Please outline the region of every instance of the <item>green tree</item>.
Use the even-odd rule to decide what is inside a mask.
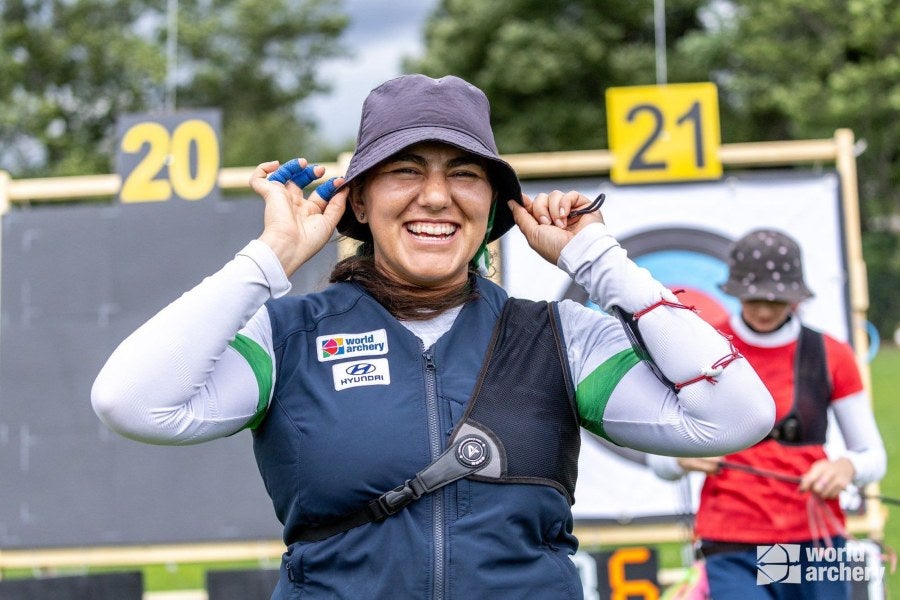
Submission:
[[[497,143],[504,152],[572,150],[606,147],[605,96],[606,87],[656,83],[653,3],[627,0],[511,0],[490,3],[482,0],[443,0],[428,22],[425,31],[426,51],[422,58],[408,60],[404,68],[436,76],[458,74],[482,88],[491,100]],[[703,0],[668,0],[667,5],[667,27],[672,40],[702,26],[696,15]],[[676,62],[672,76],[687,77],[678,74]]]
[[[302,148],[311,158],[318,154],[315,121],[302,111],[302,101],[312,94],[327,91],[317,76],[318,62],[344,53],[335,41],[349,22],[347,16],[335,10],[335,2],[327,0],[181,0],[179,35],[181,54],[189,77],[178,88],[179,105],[183,107],[220,107],[223,113],[225,147],[222,161],[225,166],[244,166],[275,158],[295,156]]]
[[[865,257],[868,265],[871,302],[869,317],[883,335],[890,335],[900,322],[900,306],[895,297],[900,285],[900,246],[889,227],[891,215],[900,213],[900,35],[900,2],[893,0],[735,0],[717,5],[729,8],[706,32],[692,34],[676,43],[680,56],[688,56],[718,84],[721,104],[728,108],[721,121],[724,141],[745,141],[829,138],[837,128],[852,128],[862,151],[857,160]]]
[[[0,166],[16,177],[103,173],[112,170],[115,123],[122,114],[164,110],[166,67],[166,2],[162,0],[0,0]],[[314,147],[314,124],[299,111],[303,99],[323,89],[314,72],[319,60],[342,53],[337,41],[348,19],[325,0],[180,0],[179,5],[177,93],[177,109],[215,107],[223,110],[223,165],[230,166],[254,164],[268,158],[290,156],[302,147]]]
[[[885,228],[890,215],[900,213],[900,16],[900,0],[669,0],[665,1],[668,82],[714,81],[718,88],[723,142],[831,138],[837,128],[850,127],[866,149],[858,158],[859,185],[872,305],[870,316],[884,336],[900,323],[900,305],[892,299],[900,285],[900,245],[891,241],[897,234]],[[500,3],[477,0],[443,0],[426,25],[426,51],[421,58],[407,60],[406,69],[434,75],[458,74],[483,88],[491,100],[498,144],[504,152],[570,150],[606,147],[605,88],[656,83],[653,2],[621,0],[508,0]]]
[[[117,114],[141,109],[147,105],[148,83],[161,80],[164,70],[162,58],[149,41],[134,33],[132,25],[145,7],[135,2],[100,2],[92,0],[76,3],[6,0],[1,3],[3,28],[0,32],[0,146],[3,150],[4,167],[15,173],[61,174],[105,172],[109,170],[109,132]]]

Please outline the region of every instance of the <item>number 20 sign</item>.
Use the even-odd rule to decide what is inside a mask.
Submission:
[[[608,88],[606,94],[609,147],[613,155],[613,164],[610,175],[613,182],[619,184],[664,182],[683,180],[706,180],[719,178],[723,172],[718,153],[720,141],[717,94],[716,86],[711,83],[692,83],[655,86]]]
[[[118,196],[122,203],[157,202],[177,198],[188,200],[212,199],[218,196],[217,182],[220,163],[219,131],[221,118],[220,111],[210,109],[163,115],[128,115],[121,118],[117,125],[117,171],[123,182]]]

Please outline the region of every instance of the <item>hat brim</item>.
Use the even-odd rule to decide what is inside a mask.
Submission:
[[[507,162],[499,158],[494,150],[487,147],[471,135],[456,129],[440,127],[423,127],[419,126],[395,131],[383,136],[364,147],[357,149],[350,161],[344,182],[337,190],[346,186],[370,169],[405,148],[417,143],[428,141],[435,141],[449,144],[488,160],[491,168],[490,177],[496,193],[497,206],[495,210],[494,223],[487,240],[493,241],[499,238],[513,226],[514,221],[506,200],[513,199],[521,203],[521,186],[515,172]],[[336,227],[340,234],[362,241],[372,240],[369,228],[357,220],[354,211],[347,209]]]
[[[764,285],[762,286],[757,285],[751,290],[749,286],[745,286],[731,281],[727,281],[718,285],[719,289],[729,295],[737,298],[743,301],[748,301],[761,300],[773,302],[786,302],[792,304],[801,302],[814,296],[814,295],[804,284],[798,289],[789,289],[781,290]]]

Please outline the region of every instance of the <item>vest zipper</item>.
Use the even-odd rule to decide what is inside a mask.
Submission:
[[[433,353],[430,349],[423,352],[425,367],[426,408],[431,457],[432,461],[436,460],[442,452],[442,443],[440,431],[436,376],[436,366],[433,359]],[[445,571],[443,490],[439,490],[431,495],[432,501],[432,508],[434,551],[434,562],[432,599],[437,600],[443,599],[444,581]]]

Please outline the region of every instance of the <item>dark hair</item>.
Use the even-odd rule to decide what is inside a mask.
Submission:
[[[330,275],[330,282],[354,282],[360,285],[395,317],[400,320],[427,320],[449,309],[480,297],[473,278],[478,274],[470,265],[467,281],[455,289],[431,288],[401,283],[390,278],[377,267],[374,260],[374,245],[370,242],[363,242],[359,247],[356,254],[340,261],[336,264]]]

